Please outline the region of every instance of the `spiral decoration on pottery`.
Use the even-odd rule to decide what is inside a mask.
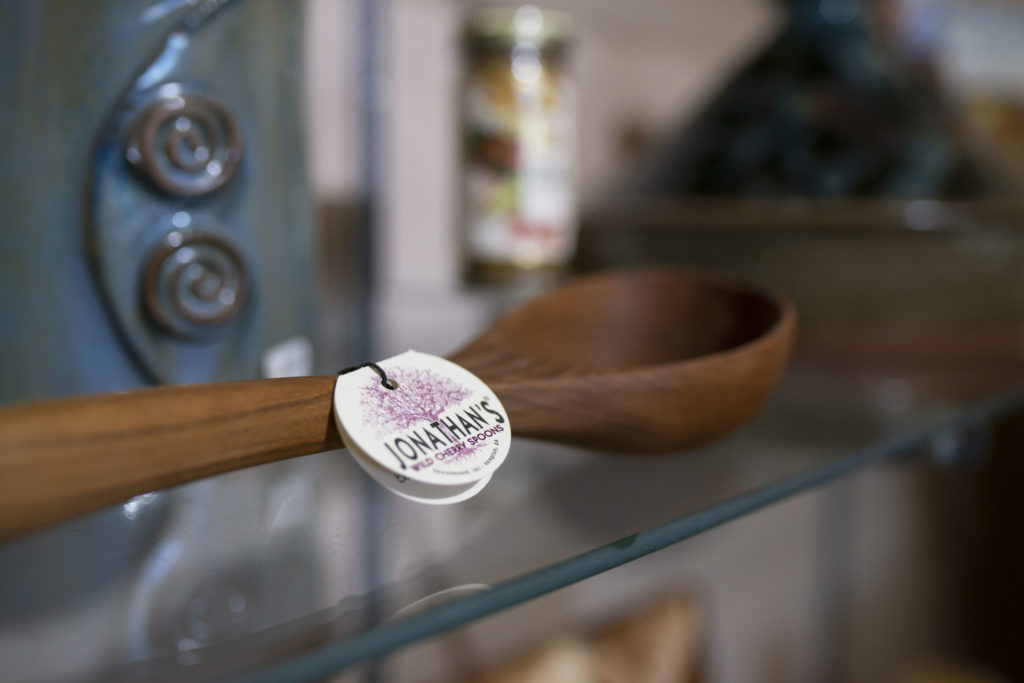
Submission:
[[[246,305],[250,288],[248,270],[239,250],[223,237],[211,233],[174,230],[166,235],[158,246],[150,253],[143,272],[142,295],[145,308],[154,322],[167,330],[187,337],[202,337],[237,316]]]
[[[132,124],[124,157],[141,175],[162,191],[174,196],[196,196],[210,193],[225,185],[236,173],[242,157],[242,139],[239,127],[233,115],[221,104],[209,97],[193,94],[174,94],[155,101],[141,112]]]

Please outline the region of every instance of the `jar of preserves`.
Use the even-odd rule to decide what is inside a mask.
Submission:
[[[576,124],[575,93],[568,69],[571,23],[563,13],[526,6],[513,9],[492,7],[475,10],[467,19],[464,37],[466,68],[462,91],[463,243],[468,278],[472,281],[506,282],[528,273],[555,273],[571,259],[576,237],[576,217],[574,171]]]

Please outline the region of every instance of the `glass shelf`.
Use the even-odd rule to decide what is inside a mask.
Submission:
[[[874,463],[903,459],[928,453],[940,459],[952,456],[950,444],[957,444],[955,450],[964,449],[957,457],[970,457],[969,451],[985,438],[985,423],[1024,410],[1024,390],[1019,390],[977,405],[963,414],[951,416],[846,455],[804,467],[777,480],[700,508],[664,523],[538,569],[404,617],[387,621],[368,631],[330,644],[247,676],[244,680],[257,681],[315,680],[358,662],[382,656],[402,646],[446,631],[624,564],[807,490],[827,483]]]
[[[17,664],[12,681],[47,668],[46,656],[62,641],[91,649],[113,639],[89,665],[97,680],[241,679],[259,681],[314,680],[600,573],[877,462],[929,455],[944,462],[968,461],[986,449],[990,421],[1024,410],[1024,388],[982,402],[919,397],[897,402],[891,383],[864,382],[797,363],[759,418],[722,443],[680,457],[595,454],[561,446],[517,440],[505,465],[479,496],[459,505],[438,508],[414,504],[391,495],[366,478],[343,450],[246,470],[150,496],[0,549],[0,572],[5,578],[0,596],[0,659]]]
[[[806,329],[784,380],[758,417],[722,442],[681,455],[603,454],[517,438],[506,462],[478,497],[450,507],[423,506],[393,496],[368,478],[344,450],[247,469],[141,497],[67,525],[0,547],[0,656],[7,680],[314,680],[579,581],[875,463],[929,455],[942,462],[967,462],[987,451],[990,421],[1024,410],[1024,387],[1007,392],[1024,365],[1016,323],[981,328],[976,325],[890,332]],[[411,347],[438,354],[450,351],[517,298],[508,295],[422,292],[378,301],[380,359]]]

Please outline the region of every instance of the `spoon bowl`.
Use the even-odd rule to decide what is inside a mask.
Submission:
[[[489,384],[507,409],[514,434],[619,452],[672,451],[708,442],[727,433],[752,415],[779,377],[796,329],[793,307],[785,298],[729,278],[668,269],[643,269],[588,277],[534,300],[500,318],[477,339],[451,357]],[[0,540],[105,507],[144,493],[243,467],[344,447],[331,416],[335,375],[161,387],[123,393],[46,401],[0,409]]]
[[[708,443],[736,428],[756,412],[778,379],[790,351],[796,326],[793,305],[782,296],[733,278],[667,268],[651,268],[584,278],[502,317],[485,332],[450,358],[488,383],[503,402],[517,434],[627,454],[635,452],[669,452]]]

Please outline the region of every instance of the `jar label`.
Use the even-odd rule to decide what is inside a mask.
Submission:
[[[511,263],[524,268],[565,264],[575,247],[576,226],[573,169],[575,141],[574,94],[566,78],[556,71],[541,69],[528,78],[482,69],[473,71],[465,96],[464,201],[468,253],[478,262]]]

